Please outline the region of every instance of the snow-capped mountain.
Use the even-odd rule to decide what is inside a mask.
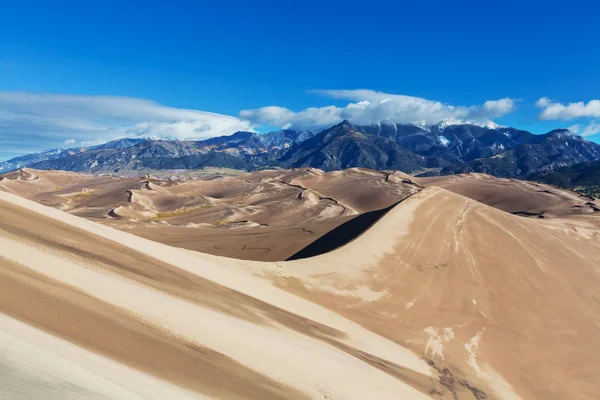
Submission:
[[[430,175],[472,171],[484,172],[507,177],[526,177],[532,174],[578,163],[600,159],[600,146],[566,130],[556,130],[543,135],[538,135],[525,131],[493,124],[462,124],[452,121],[426,126],[403,124],[382,123],[368,126],[357,126],[345,122],[319,132],[284,130],[262,134],[241,131],[228,136],[221,136],[199,141],[166,140],[153,137],[121,138],[104,144],[88,148],[61,149],[19,157],[0,164],[0,173],[25,167],[93,172],[107,172],[127,170],[199,168],[211,166],[251,170],[265,168],[315,167],[329,170],[351,167],[364,167],[380,169],[401,169],[408,173],[426,169]]]

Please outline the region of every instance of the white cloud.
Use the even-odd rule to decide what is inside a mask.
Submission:
[[[600,133],[600,121],[599,121],[593,120],[578,133],[582,136],[590,136],[595,135]]]
[[[595,135],[600,133],[600,122],[595,120],[583,127],[579,124],[574,125],[568,128],[570,132],[584,136],[590,136]]]
[[[569,131],[575,134],[578,134],[580,132],[581,126],[579,123],[568,128]]]
[[[482,108],[484,116],[491,118],[498,118],[508,114],[514,111],[516,107],[514,99],[506,98],[496,100],[489,100],[484,103]]]
[[[587,103],[583,102],[574,102],[566,104],[554,101],[546,97],[541,97],[535,104],[537,107],[542,109],[538,116],[540,120],[560,120],[587,119],[587,125],[584,123],[579,123],[569,127],[569,131],[582,136],[590,136],[600,134],[600,121],[597,119],[600,118],[600,100],[591,100]]]
[[[76,140],[72,138],[73,139],[68,139],[63,142],[63,143],[67,145],[71,145],[76,143]]]
[[[333,106],[318,108],[309,108],[297,113],[286,108],[274,106],[270,106],[252,110],[245,110],[240,112],[240,118],[248,120],[255,124],[261,125],[266,124],[281,127],[285,129],[291,128],[306,129],[326,127],[339,123],[342,119],[340,109]]]
[[[553,101],[546,97],[541,97],[536,103],[536,107],[543,109],[537,117],[541,120],[553,120],[562,119],[567,120],[579,118],[600,118],[600,100],[592,100],[587,103],[581,102],[577,102],[565,104]]]
[[[535,102],[536,107],[542,108],[546,107],[550,104],[551,100],[547,97],[543,97],[539,99]]]
[[[455,106],[417,97],[384,93],[370,90],[359,89],[357,90],[316,90],[312,92],[329,97],[354,101],[343,107],[331,106],[316,108],[309,108],[299,112],[294,112],[286,108],[272,106],[251,110],[245,110],[240,113],[240,117],[259,125],[267,124],[290,128],[306,129],[327,127],[346,119],[356,124],[363,125],[373,124],[385,121],[396,123],[434,124],[446,120],[458,120],[484,123],[512,112],[515,108],[515,100],[508,98],[488,101],[481,105],[471,106]]]
[[[91,147],[107,143],[107,142],[111,140],[103,139],[96,139],[94,140],[82,141],[81,144],[82,147]]]
[[[195,110],[168,107],[146,99],[112,96],[92,96],[6,92],[0,92],[0,142],[7,143],[18,138],[23,142],[27,142],[32,151],[63,144],[72,144],[71,139],[77,142],[90,143],[106,142],[117,137],[130,137],[148,134],[159,136],[167,136],[174,139],[202,139],[215,136],[230,134],[240,130],[251,130],[251,124],[236,117]]]

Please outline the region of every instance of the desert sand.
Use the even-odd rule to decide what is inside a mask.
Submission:
[[[8,191],[58,209],[162,243],[212,254],[261,261],[278,261],[286,259],[329,231],[361,213],[389,206],[417,192],[421,187],[395,179],[386,180],[386,174],[378,171],[358,169],[329,173],[314,169],[263,171],[238,176],[218,177],[213,175],[200,178],[184,176],[171,179],[161,179],[150,176],[127,178],[112,176],[93,176],[60,171],[40,171],[25,169],[4,176],[0,184],[0,190]]]
[[[0,176],[0,189],[102,224],[169,245],[221,256],[260,261],[281,261],[292,257],[329,232],[362,214],[385,209],[430,186],[441,187],[483,203],[520,216],[550,218],[593,214],[600,207],[596,201],[576,193],[537,183],[495,178],[481,174],[474,174],[429,178],[415,178],[397,171],[377,171],[356,168],[328,173],[312,168],[262,171],[236,176],[180,176],[164,179],[146,175],[139,177],[95,176],[59,171],[40,171],[28,169]]]
[[[0,182],[0,399],[597,399],[600,392],[600,219],[594,211],[595,200],[581,198],[576,193],[483,176],[415,179],[400,173],[354,170],[344,173],[370,187],[371,193],[385,193],[373,202],[377,207],[394,205],[365,231],[346,244],[322,254],[292,261],[258,262],[224,257],[175,247],[132,234],[103,221],[112,219],[120,224],[152,224],[138,216],[99,217],[110,207],[85,201],[101,201],[100,187],[114,186],[114,193],[108,195],[107,206],[120,191],[158,192],[149,196],[144,210],[125,198],[122,207],[132,212],[172,210],[171,202],[190,206],[211,200],[228,212],[243,201],[258,208],[253,219],[259,226],[205,228],[224,232],[258,232],[261,215],[290,197],[302,205],[317,202],[304,214],[291,201],[279,210],[290,218],[288,230],[302,215],[311,223],[340,219],[339,230],[347,220],[372,210],[363,190],[339,189],[345,182],[340,173],[322,174],[319,170],[256,172],[250,177],[227,178],[227,181],[152,181],[138,179],[141,189],[131,189],[132,182],[121,178],[78,176],[76,184],[98,194],[71,202],[45,175],[59,172],[25,171]],[[399,194],[387,188],[388,181],[407,189]],[[77,209],[98,207],[99,214],[91,216]],[[322,219],[317,216],[334,208],[340,214]],[[169,218],[168,224],[182,223],[180,214]],[[527,198],[539,192],[536,204],[527,205]]]

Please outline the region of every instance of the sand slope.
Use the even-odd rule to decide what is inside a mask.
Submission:
[[[44,367],[58,357],[67,360],[48,385],[65,398],[89,390],[98,398],[129,398],[130,392],[144,399],[147,379],[161,390],[155,393],[169,393],[170,398],[188,398],[191,391],[214,398],[395,398],[399,395],[409,399],[427,398],[430,369],[416,354],[326,309],[284,291],[236,266],[219,265],[219,259],[150,242],[2,192],[0,196],[0,211],[4,217],[0,223],[0,311],[3,315],[0,330],[10,340],[6,346],[14,345],[24,331],[34,338],[21,345],[21,357],[8,357],[2,368],[21,381],[44,381]],[[385,354],[387,362],[400,368],[401,379],[387,372],[379,360]],[[9,396],[19,396],[19,386],[9,385]],[[81,366],[91,373],[83,376],[74,373]],[[99,384],[107,380],[112,383],[99,391]],[[136,377],[128,380],[119,370]],[[106,368],[98,368],[94,362],[106,364]],[[69,385],[53,384],[64,381]]]
[[[280,269],[272,272],[272,279],[280,286],[338,312],[367,328],[409,348],[429,361],[438,370],[452,378],[445,382],[457,392],[466,392],[472,386],[487,394],[509,399],[594,399],[600,394],[596,375],[600,368],[600,234],[597,217],[590,215],[587,220],[535,219],[518,217],[438,188],[428,188],[401,203],[363,235],[344,247],[318,257],[278,264]]]
[[[600,232],[597,214],[590,213],[560,218],[523,218],[438,187],[429,187],[405,199],[357,239],[331,252],[302,260],[269,263],[218,257],[157,243],[0,191],[0,382],[5,398],[192,398],[443,399],[597,399],[600,390],[596,372],[600,371]]]

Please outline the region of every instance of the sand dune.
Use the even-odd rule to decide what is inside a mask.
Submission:
[[[342,171],[337,171],[305,177],[299,177],[292,180],[292,184],[311,188],[359,212],[366,212],[385,208],[419,191],[419,185],[413,184],[408,176],[396,171],[379,171],[357,168],[352,168]]]
[[[558,188],[554,186],[540,183],[510,179],[497,178],[484,174],[473,173],[469,174],[424,178],[414,178],[415,182],[423,186],[433,186],[443,188],[513,214],[532,217],[546,217],[582,215],[594,213],[598,210],[596,200],[587,196],[574,192]]]
[[[452,376],[454,390],[466,392],[469,386],[499,398],[544,399],[592,399],[598,396],[595,374],[600,368],[600,290],[600,237],[598,229],[583,229],[572,222],[517,217],[438,188],[428,188],[401,203],[363,235],[344,247],[317,257],[279,265],[272,279],[278,285],[307,298],[316,299],[319,292],[319,303],[398,343],[403,344],[430,361],[442,373],[446,367]]]
[[[213,398],[396,398],[428,398],[422,391],[429,380],[429,367],[416,354],[326,309],[279,289],[264,279],[256,277],[240,265],[221,265],[218,258],[154,243],[6,194],[0,194],[2,215],[0,245],[2,252],[0,310],[6,317],[1,330],[13,339],[28,328],[19,327],[18,320],[36,328],[34,346],[47,351],[52,339],[38,331],[44,331],[61,340],[40,364],[52,363],[52,356],[72,361],[63,368],[78,368],[78,358],[86,360],[98,354],[115,362],[139,370],[139,377],[127,383],[111,380],[131,393],[144,397],[143,380],[148,379],[162,391],[184,399],[190,390]],[[57,377],[70,383],[58,389],[65,396],[74,396],[81,390],[93,390],[96,386],[88,385],[87,379],[110,380],[118,367],[96,370],[96,375],[76,378],[72,383],[65,372]],[[44,354],[41,350],[22,350],[23,357],[11,358],[8,372],[24,380],[31,379],[22,370]],[[401,380],[375,365],[384,353],[407,377]],[[70,357],[66,353],[70,348],[65,342],[77,345],[79,353]],[[107,394],[109,398],[126,398],[115,391]],[[180,386],[186,390],[177,395],[172,386]],[[18,395],[18,388],[9,388],[10,394]],[[32,232],[30,222],[39,227]],[[233,285],[222,285],[225,280]]]
[[[273,263],[225,258],[168,246],[0,191],[0,383],[9,398],[166,398],[469,399],[596,399],[600,391],[597,376],[600,366],[600,233],[597,214],[589,213],[542,218],[524,218],[435,186],[420,190],[403,200],[352,242],[316,257]],[[256,187],[233,179],[224,186],[221,180],[201,188],[156,181],[156,189],[128,189],[135,193],[169,190],[225,201],[239,192],[261,196]],[[321,197],[334,194],[319,171],[296,172],[288,184],[301,186],[296,192],[311,190]],[[281,179],[281,172],[268,171],[254,177],[273,191]],[[353,208],[362,203],[338,193],[338,202]],[[320,182],[308,190],[295,179]],[[375,172],[347,171],[347,175],[374,176]],[[399,178],[380,173],[385,182]],[[489,177],[464,178],[487,182]],[[453,184],[454,192],[466,186]]]
[[[40,203],[163,243],[218,255],[265,261],[285,260],[327,232],[363,212],[389,206],[419,190],[417,186],[398,180],[388,180],[386,174],[375,171],[354,169],[338,173],[327,174],[319,170],[307,168],[295,170],[261,171],[235,177],[207,177],[165,180],[146,176],[134,178],[122,178],[111,176],[94,176],[55,171],[25,170],[7,175],[0,185],[0,189],[26,197]],[[22,175],[38,177],[35,181],[21,179]]]

